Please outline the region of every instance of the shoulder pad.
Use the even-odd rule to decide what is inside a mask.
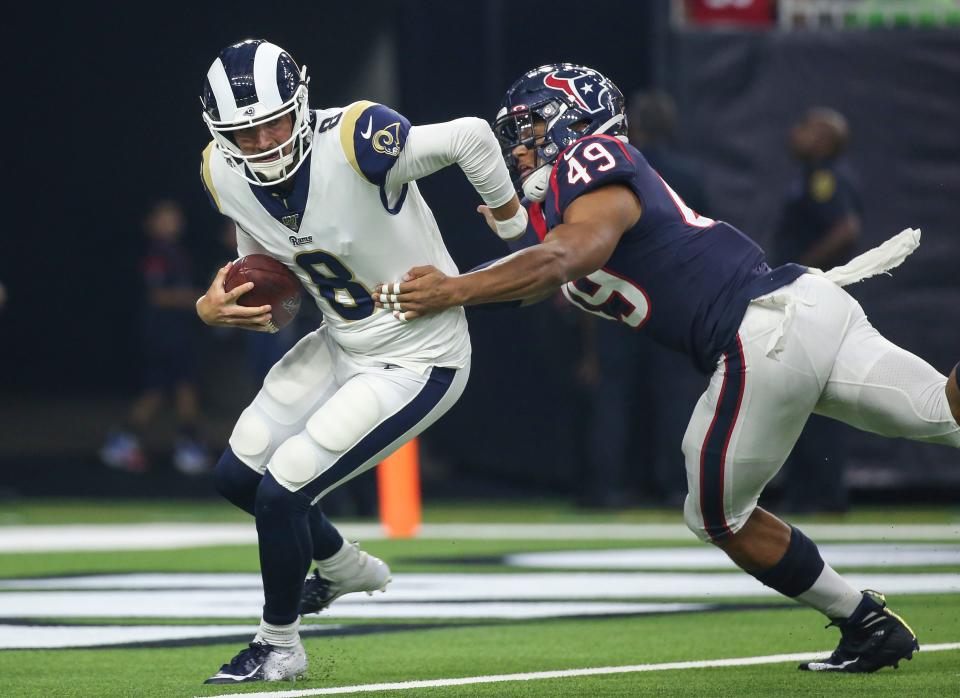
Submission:
[[[201,182],[211,204],[215,210],[222,213],[218,195],[214,184],[211,166],[211,162],[215,149],[215,145],[212,140],[202,152],[202,158],[200,176],[201,174]]]
[[[582,194],[615,181],[631,180],[637,174],[637,165],[633,156],[622,141],[614,137],[601,134],[594,134],[580,139],[565,149],[557,159],[550,180],[550,203],[560,215],[573,200]]]
[[[348,161],[358,174],[371,183],[381,186],[385,183],[387,174],[399,156],[405,144],[411,123],[404,117],[386,106],[366,101],[362,101],[353,104],[345,110],[342,120],[340,135],[342,148]]]

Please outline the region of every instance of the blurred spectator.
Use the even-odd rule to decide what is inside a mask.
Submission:
[[[0,311],[4,310],[7,300],[7,294],[5,286],[0,282]]]
[[[629,142],[640,150],[648,162],[694,211],[709,216],[709,206],[702,167],[698,161],[681,152],[676,139],[676,106],[672,97],[663,91],[637,92],[628,103]]]
[[[680,506],[686,493],[685,466],[680,446],[688,419],[708,380],[694,371],[686,357],[656,344],[640,334],[631,332],[620,325],[578,313],[582,323],[584,355],[577,373],[582,384],[589,386],[592,406],[586,439],[591,461],[584,476],[580,505],[592,507],[615,507],[638,503]],[[655,91],[635,94],[628,106],[629,138],[651,165],[691,208],[701,213],[710,214],[701,164],[679,151],[676,140],[676,108],[673,99],[664,92]]]
[[[142,312],[143,368],[143,389],[130,408],[124,425],[111,431],[100,453],[102,460],[109,466],[135,472],[143,472],[149,468],[143,445],[145,432],[154,420],[168,395],[172,397],[176,412],[177,432],[173,452],[173,464],[178,471],[192,476],[210,470],[212,460],[196,434],[199,411],[194,372],[194,332],[197,328],[194,305],[201,292],[193,285],[190,256],[180,242],[185,230],[184,215],[179,204],[171,199],[155,203],[144,218],[143,227],[148,239],[147,253],[141,265],[146,293],[146,302]]]
[[[784,204],[775,249],[781,262],[790,261],[827,270],[850,260],[861,229],[862,204],[855,177],[847,164],[841,159],[849,139],[849,129],[846,119],[837,111],[823,107],[809,109],[790,130],[788,144],[791,153],[803,170],[790,186]]]
[[[849,140],[849,127],[844,116],[831,108],[817,107],[807,111],[789,131],[788,148],[801,167],[798,177],[790,186],[785,198],[775,248],[779,263],[794,261],[823,270],[848,262],[852,257],[861,229],[862,204],[855,177],[841,158]],[[785,507],[794,512],[829,511],[845,511],[849,505],[843,476],[847,437],[846,428],[839,422],[812,415],[783,470],[786,496]]]

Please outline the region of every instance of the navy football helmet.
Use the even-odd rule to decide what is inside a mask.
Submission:
[[[241,41],[222,50],[209,69],[202,90],[203,117],[214,139],[217,148],[223,153],[232,170],[252,184],[263,186],[272,185],[289,179],[303,163],[312,146],[312,127],[309,113],[306,68],[299,68],[288,53],[274,44],[259,39]],[[276,148],[266,152],[249,155],[243,153],[233,138],[234,132],[270,121],[286,114],[293,114],[293,127],[291,137]],[[291,145],[290,153],[283,153]]]
[[[613,82],[595,70],[584,66],[567,63],[556,63],[542,66],[524,74],[508,89],[492,129],[499,140],[507,165],[515,184],[530,201],[541,201],[545,198],[552,164],[562,150],[579,138],[596,133],[608,134],[626,140],[627,124],[623,95]],[[512,150],[521,144],[536,151],[537,167],[521,180]],[[538,120],[544,125],[543,138],[536,136],[534,128]]]

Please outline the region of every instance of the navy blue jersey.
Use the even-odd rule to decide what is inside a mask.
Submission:
[[[649,332],[654,341],[687,354],[702,373],[712,373],[721,354],[733,342],[749,301],[795,280],[806,268],[791,264],[771,271],[761,248],[732,225],[698,215],[686,205],[647,163],[640,151],[612,136],[590,135],[575,142],[557,158],[542,211],[547,231],[562,223],[565,208],[581,194],[615,182],[629,187],[638,196],[642,211],[639,221],[623,234],[608,262],[598,271],[565,285],[563,291],[568,300],[586,311]]]

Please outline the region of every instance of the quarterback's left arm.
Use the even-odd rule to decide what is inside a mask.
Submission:
[[[424,177],[452,164],[458,165],[481,197],[495,219],[497,235],[507,240],[522,236],[527,226],[527,213],[520,205],[501,153],[500,147],[488,124],[477,117],[464,117],[447,122],[411,127],[403,150],[387,176],[387,187],[399,187],[404,183]]]
[[[488,125],[478,118],[464,118],[445,123],[413,127],[406,118],[386,106],[370,102],[356,102],[343,113],[340,135],[343,149],[348,161],[365,180],[380,187],[387,201],[402,201],[404,185],[454,163],[459,164],[484,201],[493,211],[498,234],[505,239],[522,236],[526,228],[527,217],[515,193],[497,142]]]

